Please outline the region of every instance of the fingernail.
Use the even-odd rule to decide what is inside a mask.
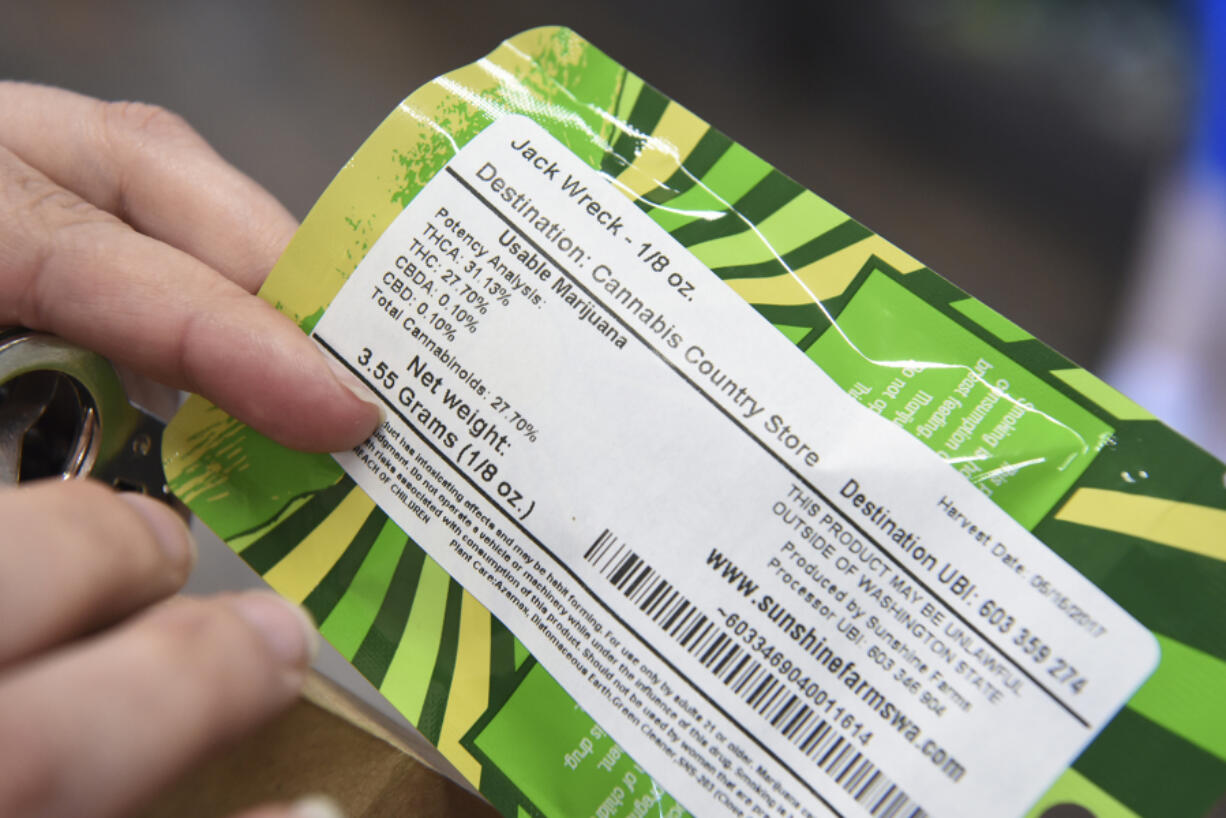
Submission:
[[[197,551],[195,541],[183,519],[166,505],[154,499],[135,492],[120,492],[117,496],[139,514],[152,531],[157,542],[169,562],[186,573],[195,563]]]
[[[231,603],[238,614],[257,631],[277,658],[289,665],[303,667],[313,661],[318,650],[319,636],[314,623],[305,609],[291,603],[272,592],[256,591],[233,596]]]
[[[355,375],[338,360],[329,354],[323,353],[324,359],[331,370],[336,381],[344,388],[350,392],[363,402],[374,407],[378,413],[379,424],[383,422],[386,418],[384,407],[379,397]]]
[[[313,795],[298,800],[291,805],[289,813],[294,818],[345,818],[340,806],[331,798],[321,795]]]

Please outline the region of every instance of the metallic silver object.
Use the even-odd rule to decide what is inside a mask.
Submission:
[[[173,503],[160,462],[163,422],[132,405],[114,367],[105,358],[50,335],[19,328],[0,329],[0,483],[14,484],[42,478],[94,477],[123,490],[138,491]]]

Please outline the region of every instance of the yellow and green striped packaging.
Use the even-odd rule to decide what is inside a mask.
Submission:
[[[947,459],[1010,515],[1152,631],[1162,650],[1157,670],[1027,815],[1041,816],[1057,804],[1078,805],[1096,817],[1199,818],[1226,794],[1226,491],[1224,466],[1131,401],[741,146],[565,28],[540,28],[513,37],[482,60],[442,76],[411,94],[365,142],[315,205],[260,293],[308,333],[374,241],[458,149],[500,116],[529,116],[615,185],[846,390],[882,394],[894,374],[849,355],[844,333],[881,360],[941,361],[966,368],[989,356],[1036,408],[1076,434],[1058,436],[1026,423],[989,457]],[[599,804],[579,774],[526,779],[503,751],[513,735],[526,755],[555,722],[597,737],[603,733],[575,706],[537,713],[513,697],[527,685],[552,684],[520,642],[386,516],[329,456],[288,452],[194,396],[166,430],[165,467],[173,491],[280,593],[310,610],[325,637],[508,818],[592,816]],[[911,423],[905,427],[939,453],[938,436]],[[686,814],[665,795],[651,814]],[[905,407],[863,400],[867,408],[888,416]],[[929,394],[951,390],[934,370]],[[569,703],[561,688],[538,695]],[[669,770],[650,771],[667,791]]]

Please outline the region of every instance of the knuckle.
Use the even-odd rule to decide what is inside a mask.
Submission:
[[[108,134],[134,139],[139,145],[151,140],[162,140],[196,136],[196,132],[181,116],[159,105],[132,101],[103,103],[103,118]]]
[[[102,214],[95,208],[76,194],[58,185],[48,178],[27,168],[16,168],[8,166],[4,175],[4,216],[20,230],[37,235],[45,235],[59,228],[86,221],[97,221]]]
[[[116,162],[110,170],[112,193],[104,208],[126,221],[129,207],[129,190],[135,178],[140,175],[149,159],[148,154],[168,145],[177,148],[202,141],[194,129],[179,115],[161,106],[135,101],[98,102],[97,126],[105,153],[115,158]]]

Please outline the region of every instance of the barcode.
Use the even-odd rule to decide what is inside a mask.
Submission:
[[[798,749],[875,818],[924,818],[929,814],[799,696],[747,650],[719,624],[708,617],[635,552],[606,528],[584,554],[585,560],[595,566],[598,572],[679,644]]]

